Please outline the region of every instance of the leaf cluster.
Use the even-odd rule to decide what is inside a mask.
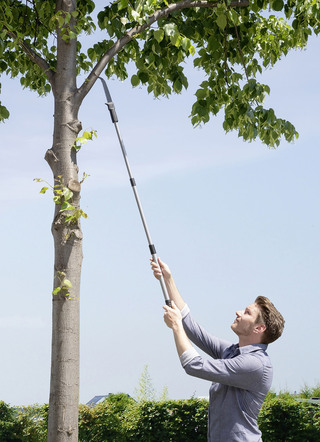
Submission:
[[[63,180],[61,175],[56,178],[56,184],[53,186],[40,178],[35,178],[34,181],[39,182],[44,182],[48,185],[41,188],[40,193],[45,194],[50,187],[53,191],[54,195],[53,200],[56,205],[60,205],[60,212],[68,212],[64,218],[65,223],[71,225],[75,223],[81,217],[88,218],[88,215],[79,207],[72,205],[73,193],[69,188],[64,185]],[[83,136],[84,140],[92,139],[92,133],[87,139],[87,136]],[[84,173],[80,185],[88,175]],[[82,140],[82,143],[79,141],[83,145],[85,141]],[[80,149],[81,146],[77,148]]]
[[[90,139],[92,142],[93,138],[93,137],[97,137],[97,132],[93,129],[90,131],[84,131],[84,133],[80,136],[76,138],[75,143],[73,147],[76,151],[79,151],[83,145],[87,143]]]
[[[56,48],[54,44],[50,44],[53,40],[54,29],[50,20],[54,13],[55,2],[47,0],[42,2],[38,1],[30,2],[14,1],[6,2],[1,0],[0,7],[0,74],[5,73],[13,77],[19,77],[21,85],[37,92],[41,95],[47,94],[51,89],[44,72],[34,61],[34,54],[41,55],[47,62],[49,67],[54,69],[56,62]]]
[[[58,284],[51,294],[56,295],[60,293],[62,293],[65,297],[66,298],[70,298],[70,288],[72,288],[72,283],[66,277],[66,273],[61,271],[57,271],[56,275],[56,279],[58,279]]]
[[[82,33],[89,34],[95,30],[95,25],[90,15],[96,6],[92,0],[77,0],[77,11],[70,13],[66,13],[56,9],[56,0],[35,0],[29,1],[15,0],[7,1],[1,0],[0,5],[0,73],[19,78],[22,87],[31,89],[41,95],[47,95],[52,89],[52,85],[48,78],[48,70],[55,72],[57,63],[57,32],[61,32],[63,37],[67,41],[72,38],[76,38]],[[77,42],[77,55],[78,73],[82,70],[87,71],[92,67],[85,54],[81,50],[81,43]],[[0,103],[0,121],[4,121],[9,115],[8,110]],[[38,66],[37,59],[45,61],[46,68]]]
[[[52,0],[41,0],[26,1],[13,0],[0,3],[0,72],[19,77],[22,85],[43,94],[50,91],[51,85],[47,75],[48,70],[54,73],[57,61],[56,35],[59,31],[66,40],[77,39],[77,72],[95,72],[97,66],[105,68],[106,77],[128,78],[130,69],[131,84],[135,87],[143,85],[156,97],[180,93],[189,86],[185,70],[186,62],[191,59],[194,67],[203,73],[203,81],[195,95],[195,102],[191,111],[191,121],[194,126],[206,123],[220,111],[224,111],[224,127],[226,131],[236,130],[242,139],[250,141],[259,137],[267,146],[276,147],[283,136],[289,143],[299,135],[293,125],[284,119],[277,117],[273,109],[264,108],[264,100],[270,89],[259,82],[259,77],[265,68],[271,67],[291,50],[304,48],[311,34],[320,34],[320,2],[316,0],[261,0],[243,1],[236,5],[231,0],[212,2],[197,2],[198,7],[191,7],[189,0],[172,4],[165,0],[118,0],[111,2],[97,13],[97,19],[93,15],[97,3],[90,0],[79,0],[75,11],[68,13],[55,9],[56,2]],[[93,32],[97,26],[104,34],[104,39],[97,40],[85,53],[78,38],[80,34]],[[0,122],[10,115],[0,102]],[[47,68],[35,63],[35,57],[40,57]]]

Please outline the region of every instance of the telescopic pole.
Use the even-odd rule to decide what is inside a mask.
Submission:
[[[138,208],[147,239],[149,247],[150,252],[152,256],[154,262],[158,263],[158,261],[155,247],[152,241],[143,211],[139,196],[137,190],[135,179],[133,178],[125,147],[119,130],[118,123],[118,118],[116,113],[114,104],[111,97],[109,90],[105,81],[103,78],[99,77],[103,85],[107,101],[106,105],[107,105],[110,113],[111,119],[114,124],[117,134],[126,166],[132,188]],[[160,279],[160,283],[166,305],[171,306],[171,302],[167,291],[163,276],[161,275]]]

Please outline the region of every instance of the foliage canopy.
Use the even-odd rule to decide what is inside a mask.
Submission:
[[[311,33],[318,34],[320,30],[320,4],[318,0],[229,0],[212,2],[184,0],[173,4],[165,0],[118,0],[111,2],[100,11],[96,11],[96,4],[91,0],[73,1],[74,5],[72,12],[63,11],[63,0],[9,0],[0,0],[0,73],[19,78],[21,85],[44,95],[52,90],[55,94],[55,71],[57,63],[57,24],[66,42],[77,37],[77,73],[86,74],[86,81],[75,91],[82,100],[91,88],[97,76],[104,72],[108,78],[115,77],[124,81],[128,76],[128,66],[135,68],[130,80],[134,87],[142,84],[156,97],[179,93],[188,87],[188,81],[185,71],[185,62],[192,58],[193,66],[203,72],[204,78],[195,95],[196,99],[191,111],[191,123],[196,126],[209,121],[210,117],[224,109],[224,127],[225,131],[236,130],[244,140],[252,140],[258,137],[269,146],[277,146],[282,135],[289,142],[298,136],[294,126],[284,119],[277,118],[273,109],[263,108],[264,97],[271,91],[268,86],[259,82],[258,78],[264,69],[272,66],[292,49],[301,49],[305,47]],[[97,40],[85,51],[86,35],[97,32]],[[9,117],[9,111],[0,102],[0,121]]]

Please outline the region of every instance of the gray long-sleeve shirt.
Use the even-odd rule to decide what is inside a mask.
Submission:
[[[183,353],[180,358],[181,363],[187,374],[207,380],[212,382],[209,394],[208,442],[234,442],[238,441],[255,442],[261,441],[261,433],[257,424],[257,417],[265,397],[271,386],[273,369],[268,355],[266,352],[267,344],[257,344],[240,347],[227,341],[216,338],[205,331],[191,316],[188,306],[185,306],[182,312],[184,328],[190,340],[213,359],[205,359],[193,348]]]

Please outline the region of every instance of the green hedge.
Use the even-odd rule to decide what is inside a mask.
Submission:
[[[264,402],[258,418],[258,423],[263,436],[263,442],[270,442],[292,441],[296,442],[320,442],[320,405],[313,405],[307,402],[300,402],[288,394],[277,396],[270,393]]]
[[[0,401],[0,442],[7,442],[17,441],[24,442],[45,442],[47,438],[48,405],[36,405],[25,407],[22,409],[18,409],[10,406],[2,401]]]
[[[80,404],[79,415],[79,442],[135,442],[139,441],[148,442],[184,442],[188,441],[197,442],[207,442],[207,414],[208,402],[203,399],[156,401],[145,401],[137,402],[125,394],[110,395],[103,403],[93,407]],[[288,394],[277,396],[271,393],[266,398],[258,418],[258,422],[264,442],[279,442],[284,441],[307,442],[315,442],[320,440],[320,406],[298,401]],[[48,405],[35,405],[19,410],[0,401],[0,441],[45,442],[48,411]]]
[[[126,395],[111,395],[102,403],[93,408],[86,406],[80,406],[79,431],[79,442],[100,441],[116,442],[133,441],[153,442],[160,441],[167,441],[184,442],[189,440],[198,441],[206,441],[207,423],[207,412],[208,404],[207,400],[195,399],[163,402],[151,401],[136,402]]]

